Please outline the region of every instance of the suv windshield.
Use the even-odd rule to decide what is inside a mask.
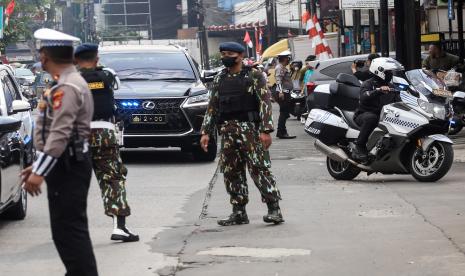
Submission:
[[[103,65],[116,71],[121,80],[195,80],[195,76],[192,67],[184,53],[158,53],[143,52],[139,53],[103,53],[100,55],[100,59]]]

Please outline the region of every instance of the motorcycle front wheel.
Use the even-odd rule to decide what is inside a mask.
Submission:
[[[463,128],[463,125],[459,124],[461,125],[456,126],[450,129],[452,130],[449,131],[449,135],[455,135],[459,133]]]
[[[440,179],[449,171],[451,167],[453,162],[454,154],[453,149],[451,144],[442,142],[434,142],[425,153],[422,149],[416,149],[412,154],[410,158],[410,171],[413,177],[417,180],[421,182],[434,182]]]
[[[360,174],[361,170],[353,165],[347,161],[341,162],[333,160],[327,157],[327,169],[329,173],[334,179],[339,180],[352,180],[358,176]]]

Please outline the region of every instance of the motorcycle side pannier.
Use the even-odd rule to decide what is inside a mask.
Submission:
[[[358,108],[359,104],[360,90],[360,83],[354,76],[342,73],[338,75],[336,82],[329,85],[329,91],[323,91],[315,88],[314,95],[315,108],[330,109],[337,107],[340,109],[350,111],[354,111]]]
[[[310,135],[328,145],[333,145],[344,139],[349,128],[349,126],[343,121],[341,117],[335,115],[330,112],[324,110],[318,109],[312,109],[307,119],[305,127],[305,131]]]

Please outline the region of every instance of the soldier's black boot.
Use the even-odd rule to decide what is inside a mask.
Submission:
[[[263,217],[264,222],[269,223],[279,224],[284,222],[284,221],[279,205],[279,201],[275,201],[277,202],[273,202],[267,203],[268,210],[268,214]]]
[[[125,222],[125,216],[113,216],[114,224],[114,228],[111,236],[111,240],[117,241],[130,242],[134,242],[139,241],[139,236],[133,233],[126,227]]]
[[[228,218],[222,219],[217,222],[220,226],[229,226],[234,225],[249,224],[249,220],[246,212],[245,205],[233,205],[233,212]]]

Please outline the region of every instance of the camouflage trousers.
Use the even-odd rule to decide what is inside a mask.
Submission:
[[[90,144],[91,148],[93,168],[100,187],[106,215],[111,216],[115,215],[120,216],[130,216],[130,208],[127,202],[125,185],[127,170],[122,161],[115,133],[113,130],[107,129],[91,129],[91,140]]]
[[[269,152],[265,150],[259,138],[259,133],[256,129],[253,123],[230,122],[220,127],[220,133],[222,137],[220,164],[220,168],[224,175],[224,180],[228,194],[230,195],[230,203],[233,205],[244,205],[248,203],[248,188],[246,172],[246,167],[251,177],[261,194],[262,201],[267,203],[279,201],[281,198],[280,192],[277,187],[275,179],[270,169],[271,167]]]

